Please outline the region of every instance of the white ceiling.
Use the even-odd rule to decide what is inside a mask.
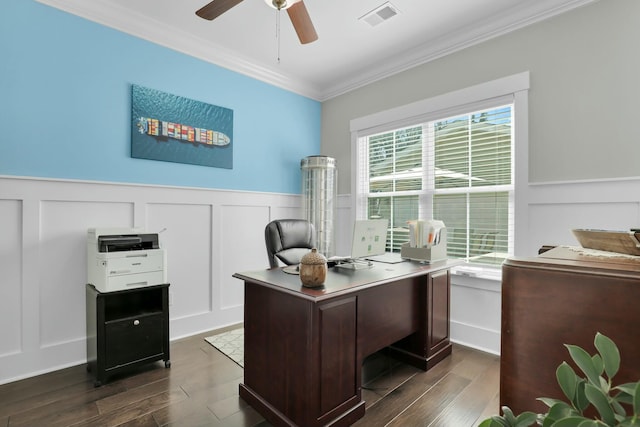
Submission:
[[[281,12],[280,37],[276,39],[276,11],[265,4],[264,0],[245,0],[211,22],[198,17],[194,13],[209,0],[37,0],[52,6],[267,82],[311,98],[322,101],[406,69],[585,4],[594,0],[388,0],[400,12],[396,16],[373,27],[358,18],[383,4],[386,0],[304,0],[319,37],[318,41],[304,45],[300,44],[286,12]]]

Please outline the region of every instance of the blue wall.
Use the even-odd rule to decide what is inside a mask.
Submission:
[[[12,175],[155,184],[290,193],[300,193],[300,159],[320,152],[320,103],[245,76],[29,0],[3,0],[0,23],[0,175]],[[232,109],[234,115],[233,170],[130,158],[131,84],[136,84],[215,105]]]

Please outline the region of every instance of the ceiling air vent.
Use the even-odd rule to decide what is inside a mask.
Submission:
[[[364,15],[358,19],[366,22],[372,26],[376,26],[382,22],[387,20],[398,14],[398,9],[393,5],[389,2],[385,2],[385,3]]]

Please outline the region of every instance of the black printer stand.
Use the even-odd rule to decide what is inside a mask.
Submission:
[[[169,333],[168,284],[156,285],[110,292],[98,292],[92,284],[86,284],[87,368],[95,377],[94,385],[98,387],[105,383],[109,376],[134,367],[163,359],[166,368],[170,367],[169,346]]]

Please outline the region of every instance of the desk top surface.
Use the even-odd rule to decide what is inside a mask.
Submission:
[[[531,258],[513,257],[508,259],[503,263],[503,267],[515,267],[538,268],[557,270],[585,271],[590,274],[607,274],[622,273],[627,274],[640,275],[640,256],[636,256],[568,246],[558,246],[543,253],[537,257]]]
[[[429,264],[423,264],[413,261],[406,261],[394,264],[378,262],[373,262],[373,266],[369,268],[354,270],[333,267],[328,269],[325,284],[319,287],[307,287],[303,286],[298,275],[286,273],[279,268],[237,273],[232,276],[236,278],[293,294],[307,299],[318,300],[337,296],[369,287],[376,286],[406,278],[415,277],[448,269],[460,263],[456,260],[447,260]]]

